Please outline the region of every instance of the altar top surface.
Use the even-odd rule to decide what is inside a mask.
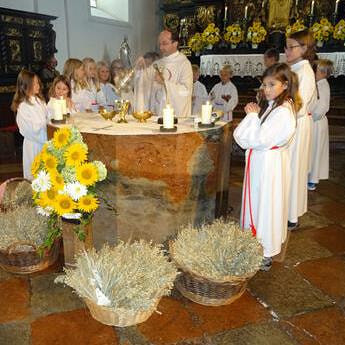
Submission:
[[[85,133],[108,135],[154,135],[161,134],[173,135],[187,133],[191,133],[207,131],[207,130],[221,128],[229,122],[223,121],[217,121],[214,127],[208,128],[194,128],[194,117],[182,118],[178,118],[177,131],[175,132],[160,132],[160,126],[162,125],[157,124],[157,117],[152,117],[145,123],[140,123],[130,115],[127,116],[128,123],[117,123],[117,116],[112,121],[104,120],[100,114],[96,113],[75,113],[68,119],[66,124],[49,124],[54,127],[76,126],[80,132]]]

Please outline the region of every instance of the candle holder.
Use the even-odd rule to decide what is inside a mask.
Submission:
[[[214,122],[208,123],[210,124],[205,124],[201,122],[199,122],[198,125],[199,128],[211,128],[215,127],[215,123]]]
[[[66,118],[64,118],[60,120],[51,119],[51,122],[54,124],[66,124]]]
[[[163,123],[163,117],[158,117],[157,121],[157,125],[158,124],[162,125]],[[174,117],[174,124],[178,124],[178,118],[176,117]]]
[[[332,24],[335,26],[337,21],[337,14],[335,11],[332,15],[332,19],[330,20],[332,20]]]
[[[117,116],[118,114],[120,118],[119,119],[117,122],[118,123],[128,123],[127,119],[126,121],[126,116],[128,113],[130,105],[130,102],[127,100],[116,100],[115,103],[115,112]]]
[[[308,16],[309,20],[309,27],[312,27],[314,20],[315,16],[312,14],[311,14]]]
[[[160,126],[160,131],[163,132],[176,132],[177,130],[177,126],[175,126],[172,128],[165,128],[164,126]]]

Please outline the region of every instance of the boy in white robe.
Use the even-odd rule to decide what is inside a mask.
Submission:
[[[192,66],[193,76],[193,84],[192,105],[192,115],[200,115],[201,113],[201,106],[207,102],[208,98],[208,94],[205,85],[203,84],[198,80],[200,75],[200,70],[198,65],[193,64]]]
[[[230,81],[232,75],[232,71],[229,65],[225,65],[220,72],[220,76],[221,82],[215,85],[212,89],[210,93],[210,97],[213,106],[213,110],[217,111],[217,110],[223,113],[223,119],[227,121],[232,121],[232,113],[234,109],[238,103],[238,94],[236,86]]]
[[[333,70],[333,62],[329,60],[317,60],[316,78],[317,82],[318,98],[313,105],[311,110],[313,121],[313,129],[311,161],[311,169],[308,178],[308,190],[315,190],[320,179],[328,179],[329,175],[329,144],[328,121],[326,114],[329,110],[330,102],[330,88],[327,79],[331,74]]]

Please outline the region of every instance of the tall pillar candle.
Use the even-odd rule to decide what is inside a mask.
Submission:
[[[61,104],[60,100],[54,99],[53,104],[53,106],[54,120],[58,120],[58,121],[63,119],[62,105]]]
[[[166,128],[174,128],[174,113],[173,108],[171,108],[168,104],[163,110],[163,127]]]
[[[208,100],[207,103],[203,105],[202,104],[201,121],[204,124],[209,124],[211,123],[212,105],[211,105]]]
[[[60,100],[61,108],[62,106],[62,111],[63,115],[67,114],[67,109],[66,100],[61,97]]]

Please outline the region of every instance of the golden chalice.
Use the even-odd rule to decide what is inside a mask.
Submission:
[[[127,119],[126,121],[126,116],[128,113],[130,105],[130,102],[127,100],[116,100],[115,103],[115,113],[118,114],[120,118],[119,119],[117,122],[120,123],[128,123]]]
[[[134,112],[132,113],[133,117],[137,119],[138,121],[142,123],[147,122],[145,121],[153,115],[154,114],[150,111],[144,111],[140,112]]]
[[[113,110],[109,111],[104,107],[100,106],[98,111],[101,116],[106,120],[112,120],[116,114],[117,113]]]

